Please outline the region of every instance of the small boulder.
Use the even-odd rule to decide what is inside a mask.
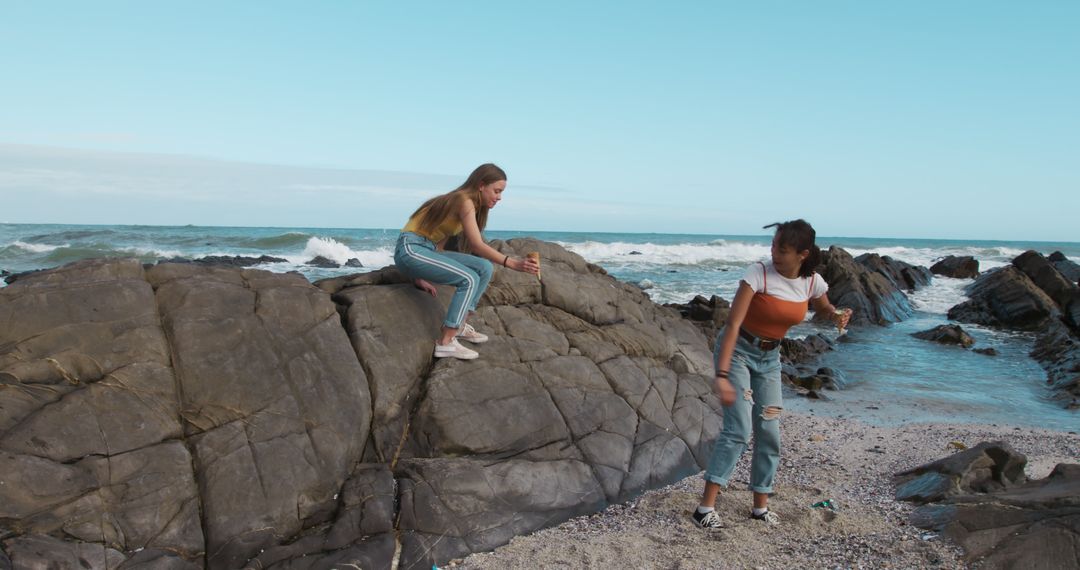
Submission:
[[[323,256],[317,256],[305,264],[305,265],[322,268],[340,268],[340,264]]]
[[[362,263],[359,259],[355,258],[349,258],[345,264],[345,267],[356,268],[360,268],[364,267]]]
[[[931,273],[953,278],[974,278],[979,276],[979,263],[971,256],[953,256],[949,255],[930,267]]]
[[[997,356],[998,352],[993,348],[975,348],[971,351],[981,354],[989,356]]]
[[[959,345],[965,348],[969,348],[974,345],[975,339],[968,334],[958,325],[941,325],[932,329],[915,333],[911,333],[913,337],[943,344],[950,344]]]

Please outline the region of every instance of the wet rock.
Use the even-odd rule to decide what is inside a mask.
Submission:
[[[820,334],[811,334],[802,339],[785,338],[781,342],[781,362],[788,364],[806,364],[814,362],[823,354],[833,349],[832,342]]]
[[[975,348],[971,351],[981,354],[989,356],[997,356],[998,352],[993,348]]]
[[[305,265],[321,268],[340,268],[341,266],[337,262],[327,258],[323,256],[317,256],[305,263]]]
[[[1056,251],[1046,258],[1053,266],[1060,273],[1069,281],[1073,283],[1080,281],[1080,265],[1070,260],[1060,251]]]
[[[628,252],[628,255],[643,255],[643,253],[639,251],[635,250]]]
[[[345,267],[356,268],[360,268],[364,267],[360,260],[356,258],[349,258],[345,264]]]
[[[948,318],[956,321],[1022,330],[1038,330],[1044,328],[1050,321],[1058,318],[1061,313],[1053,300],[1016,267],[1008,266],[985,273],[966,289],[969,300],[951,308],[948,313]]]
[[[1047,372],[1047,382],[1055,393],[1055,397],[1066,407],[1076,409],[1080,408],[1080,342],[1075,333],[1059,321],[1051,321],[1045,330],[1037,336],[1030,354]]]
[[[876,271],[872,271],[859,264],[843,249],[834,246],[822,254],[823,264],[817,268],[817,272],[829,283],[829,298],[833,305],[840,307],[848,307],[853,308],[852,325],[875,324],[881,325],[903,321],[912,314],[913,310],[907,298],[889,277]],[[829,315],[815,315],[815,320],[828,319]]]
[[[287,262],[287,259],[263,255],[258,257],[240,256],[208,256],[196,259],[192,262],[204,265],[214,265],[230,267],[250,267],[256,265],[270,263],[278,263]],[[168,260],[172,263],[187,261],[180,258],[180,260]]]
[[[932,273],[925,267],[912,265],[905,262],[894,259],[889,256],[881,256],[875,253],[867,253],[856,257],[855,261],[867,269],[882,274],[897,288],[912,291],[930,284]]]
[[[913,337],[925,340],[946,344],[959,345],[965,348],[969,348],[974,345],[975,339],[968,334],[958,325],[941,325],[931,329],[915,333],[911,333]]]
[[[930,272],[937,275],[954,278],[975,278],[979,276],[979,263],[971,256],[954,256],[950,255],[940,260],[930,267]]]

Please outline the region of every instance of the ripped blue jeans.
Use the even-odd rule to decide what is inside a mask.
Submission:
[[[737,394],[734,404],[724,409],[722,433],[717,438],[705,475],[707,481],[726,487],[738,460],[749,444],[753,433],[753,452],[750,479],[750,490],[760,493],[772,493],[774,477],[779,463],[780,439],[779,420],[782,408],[780,348],[764,351],[739,336],[732,357],[729,378]],[[714,363],[718,358],[724,332],[718,334],[714,352]]]

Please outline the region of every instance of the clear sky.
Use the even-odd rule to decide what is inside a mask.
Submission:
[[[518,2],[213,1],[0,1],[0,223],[120,223],[397,228],[423,198],[452,189],[480,162],[495,161],[509,172],[509,190],[489,221],[489,229],[756,234],[768,222],[805,216],[825,236],[920,237],[1080,241],[1080,1],[1006,1]]]

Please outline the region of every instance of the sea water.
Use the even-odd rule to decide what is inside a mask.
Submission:
[[[1004,332],[974,325],[962,325],[982,348],[994,348],[999,354],[995,357],[917,339],[909,335],[947,322],[947,309],[965,300],[964,289],[972,280],[935,277],[931,285],[910,295],[916,313],[906,321],[885,327],[855,327],[820,363],[841,370],[850,383],[846,390],[825,392],[828,400],[811,400],[788,394],[786,408],[823,415],[854,417],[885,424],[919,421],[994,423],[1080,431],[1080,413],[1063,409],[1046,386],[1044,370],[1028,356],[1034,337],[1031,333]],[[381,268],[391,264],[397,229],[358,229],[119,226],[0,224],[0,269],[12,273],[51,267],[90,257],[134,257],[146,262],[177,257],[274,255],[287,261],[258,267],[276,272],[299,271],[312,280]],[[488,232],[488,240],[528,236],[559,244],[606,269],[613,277],[639,285],[657,303],[685,303],[696,295],[732,298],[747,265],[768,259],[771,234],[750,236],[561,232]],[[872,252],[924,267],[947,255],[971,255],[979,261],[981,271],[1006,265],[1028,248],[1047,254],[1058,251],[1080,262],[1080,243],[818,237],[819,246],[839,245],[854,256]],[[365,268],[324,269],[305,265],[319,255],[343,264],[350,259],[358,259]],[[792,330],[794,337],[819,332],[835,339],[837,331],[806,323]]]

